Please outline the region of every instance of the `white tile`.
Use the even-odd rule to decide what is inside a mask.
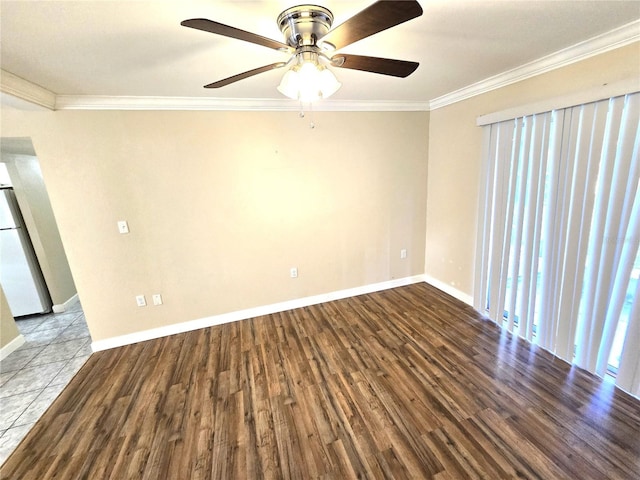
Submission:
[[[80,338],[90,338],[89,331],[85,323],[74,323],[68,327],[63,330],[51,343],[57,343],[75,339]]]
[[[81,348],[85,345],[87,340],[84,338],[58,343],[53,343],[47,346],[25,366],[29,368],[39,365],[43,365],[66,360],[73,358]]]
[[[78,313],[78,315],[74,321],[72,325],[82,324],[86,325],[86,319],[84,313],[82,311]]]
[[[86,342],[80,350],[76,353],[75,357],[86,357],[90,356],[93,352],[91,348],[91,340],[89,337]]]
[[[0,437],[0,465],[5,462],[5,461],[15,449],[31,429],[34,424],[28,424],[6,430],[5,434]]]
[[[50,385],[67,385],[75,375],[79,371],[89,358],[89,354],[84,356],[76,357],[70,360],[50,383]]]
[[[53,341],[66,327],[58,327],[60,328],[44,329],[37,329],[27,333],[23,334],[26,341],[30,344],[36,345],[43,346],[47,345]]]
[[[46,410],[84,364],[92,353],[91,341],[84,316],[79,303],[76,308],[60,314],[50,314],[18,320],[19,327],[27,342],[0,363],[0,465],[8,457],[37,420]]]
[[[59,395],[66,386],[66,384],[59,385],[51,386],[42,390],[42,391],[13,423],[13,427],[35,423],[40,417],[49,407]]]
[[[0,373],[0,388],[5,383],[17,373],[17,371],[10,371],[8,372],[4,372]]]
[[[79,315],[76,313],[60,313],[53,316],[43,321],[40,326],[35,329],[35,331],[42,330],[65,328],[72,324],[76,319]]]
[[[14,421],[29,407],[32,402],[41,392],[41,389],[11,396],[0,399],[0,426],[7,429],[11,427]]]
[[[24,348],[27,347],[34,347],[26,344],[13,352],[7,357],[0,362],[0,372],[7,372],[19,370],[23,368],[39,353],[43,350],[44,346],[38,346],[34,348]]]
[[[6,382],[0,389],[0,398],[11,396],[34,390],[41,390],[47,386],[56,375],[60,372],[67,362],[63,361],[22,369],[13,377]]]
[[[76,302],[76,303],[72,305],[69,309],[71,311],[82,311],[82,307],[81,302]]]
[[[45,317],[41,316],[33,317],[22,319],[16,319],[16,325],[19,331],[23,334],[31,331],[41,326],[46,319]]]

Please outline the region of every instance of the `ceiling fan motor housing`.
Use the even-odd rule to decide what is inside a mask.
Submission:
[[[331,11],[321,6],[304,4],[292,7],[284,11],[279,15],[277,20],[279,28],[284,35],[289,46],[296,48],[303,46],[316,46],[318,40],[327,34],[332,25],[333,19],[333,15]]]

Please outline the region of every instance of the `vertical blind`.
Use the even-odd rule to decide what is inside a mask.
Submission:
[[[482,187],[480,196],[474,300],[476,308],[504,327],[564,359],[601,376],[609,370],[617,374],[616,383],[631,394],[640,395],[640,137],[640,92],[597,102],[523,117],[484,126]]]

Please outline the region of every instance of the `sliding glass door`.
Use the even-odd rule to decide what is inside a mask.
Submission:
[[[475,306],[507,329],[571,362],[598,374],[619,373],[626,389],[640,395],[640,295],[638,289],[640,266],[640,94],[636,93],[570,108],[528,116],[485,126],[484,168],[480,205],[475,291]]]

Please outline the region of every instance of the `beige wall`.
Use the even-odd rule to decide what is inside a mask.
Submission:
[[[7,153],[3,152],[2,159],[6,163],[20,208],[45,280],[54,305],[62,305],[76,294],[76,289],[48,195],[37,158],[33,156]]]
[[[9,308],[4,292],[0,285],[0,349],[4,347],[20,335],[14,319]]]
[[[636,43],[586,60],[455,104],[432,111],[430,117],[429,146],[426,253],[425,258],[425,273],[467,295],[473,295],[474,267],[481,151],[482,147],[482,129],[475,124],[478,116],[585,90],[593,90],[605,84],[631,78],[636,79],[640,90],[640,44]]]
[[[475,124],[477,116],[535,102],[631,77],[640,79],[640,47],[636,44],[431,112],[375,113],[315,113],[315,130],[293,112],[29,112],[2,109],[3,135],[32,138],[94,341],[218,314],[424,273],[468,295],[472,294],[482,130]],[[134,295],[162,293],[165,303],[162,307],[135,307]],[[128,220],[132,233],[119,235],[116,221]],[[289,279],[289,267],[299,268],[299,279]],[[398,258],[401,247],[410,251],[406,261]]]
[[[93,341],[213,315],[420,274],[424,269],[428,133],[428,112],[381,113],[314,113],[315,130],[294,112],[27,112],[5,108],[2,112],[3,136],[31,137],[40,163]],[[144,293],[149,303],[153,293],[162,293],[165,304],[160,307],[136,307],[134,297]],[[128,220],[131,232],[125,236],[118,233],[116,221]],[[299,268],[299,279],[289,279],[289,268]],[[408,248],[408,258],[401,261],[399,251]]]

